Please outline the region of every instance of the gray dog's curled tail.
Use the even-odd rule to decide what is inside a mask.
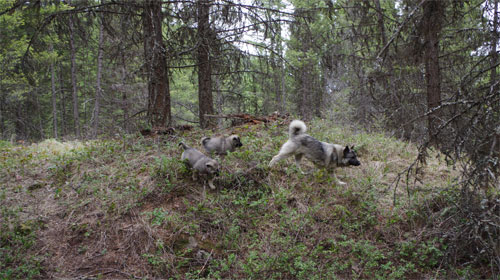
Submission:
[[[180,142],[178,145],[180,146],[185,150],[189,148],[191,148],[185,144],[186,143]]]
[[[212,138],[208,137],[204,137],[201,139],[202,145],[204,145]]]
[[[289,130],[289,134],[290,138],[291,138],[298,135],[303,134],[307,131],[307,128],[304,122],[300,120],[294,120],[290,123]]]

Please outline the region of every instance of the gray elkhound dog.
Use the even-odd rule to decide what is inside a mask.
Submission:
[[[228,151],[232,152],[237,148],[242,146],[239,135],[232,135],[228,137],[213,137],[215,138],[206,137],[202,138],[201,141],[202,145],[208,153],[214,152],[217,154],[224,155]]]
[[[208,157],[196,149],[192,148],[182,142],[178,144],[180,145],[184,150],[180,159],[185,162],[189,167],[193,169],[193,180],[196,180],[196,175],[200,175],[208,179],[208,183],[211,189],[215,189],[213,182],[214,177],[219,174],[219,163],[215,160]]]
[[[269,164],[270,167],[280,160],[288,157],[294,155],[297,167],[300,169],[300,161],[303,156],[310,160],[317,166],[326,168],[327,167],[341,167],[353,165],[359,167],[360,163],[352,146],[350,149],[348,146],[344,147],[340,145],[323,142],[317,140],[311,136],[305,133],[307,129],[305,123],[299,120],[295,120],[290,123],[289,130],[289,140],[284,144],[282,146],[278,154],[272,158]],[[345,183],[337,179],[340,185]]]

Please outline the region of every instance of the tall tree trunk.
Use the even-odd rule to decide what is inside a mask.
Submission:
[[[50,65],[51,75],[51,80],[52,100],[52,107],[53,127],[53,137],[57,139],[58,137],[57,116],[57,96],[55,80],[55,70],[54,63],[52,60]],[[50,48],[51,53],[53,53],[53,46],[51,43]]]
[[[428,0],[423,5],[423,23],[425,44],[424,53],[426,86],[427,90],[427,102],[428,110],[432,111],[428,116],[428,126],[429,140],[432,145],[437,144],[436,134],[438,133],[437,128],[439,124],[440,112],[437,108],[441,105],[441,76],[439,64],[439,34],[441,30],[441,21],[444,14],[444,4],[440,1],[432,1]]]
[[[68,22],[70,34],[70,42],[71,64],[71,80],[72,86],[73,108],[73,114],[75,133],[77,138],[79,139],[81,138],[80,125],[79,115],[78,94],[77,90],[76,71],[76,52],[74,43],[74,39],[73,20],[71,13],[68,17]]]
[[[35,90],[33,98],[34,98],[34,105],[37,113],[38,121],[38,127],[39,135],[40,139],[45,139],[44,127],[43,125],[44,123],[42,114],[42,110],[40,102],[38,97],[39,97],[37,90]]]
[[[259,109],[258,98],[256,97],[257,89],[257,84],[258,84],[256,76],[253,76],[253,84],[252,82],[253,88],[253,93],[252,104],[254,108],[254,110],[253,114],[255,115],[259,114],[257,113]]]
[[[275,93],[275,111],[277,111],[281,113],[283,113],[282,102],[283,96],[282,98],[281,82],[280,78],[281,79],[280,75],[281,73],[281,68],[280,70],[279,65],[276,61],[272,61],[272,66],[273,72],[272,76],[273,82],[273,86],[272,86]]]
[[[305,120],[309,120],[309,116],[308,95],[308,79],[304,77],[300,82],[301,84],[300,93],[301,91],[301,99],[299,104],[297,104],[300,109],[301,114],[302,116]]]
[[[198,82],[199,87],[198,89],[200,127],[205,128],[213,125],[213,122],[209,118],[205,118],[205,114],[214,114],[212,91],[212,83],[211,76],[212,72],[210,60],[210,47],[211,41],[209,20],[210,4],[210,0],[197,0],[198,22]]]
[[[64,81],[63,76],[64,70],[62,65],[60,62],[59,67],[59,87],[61,106],[61,132],[62,136],[68,135],[67,134],[66,115],[66,101],[64,89]]]
[[[150,123],[154,127],[164,127],[171,124],[171,109],[168,74],[166,50],[163,42],[162,33],[162,23],[163,19],[162,8],[162,2],[157,0],[149,0],[144,3],[143,25],[144,37],[144,46],[146,65],[146,72],[148,79],[148,115]]]
[[[272,77],[274,85],[273,84],[273,89],[275,93],[275,110],[283,114],[284,107],[283,109],[283,91],[282,86],[281,79],[283,79],[282,74],[281,60],[280,57],[283,57],[283,51],[281,33],[282,28],[281,27],[281,22],[275,25],[276,31],[276,36],[271,36],[271,48],[275,51],[270,54],[271,63],[271,67],[273,72]],[[282,19],[278,14],[278,22]],[[278,58],[275,53],[279,54]]]
[[[223,96],[221,90],[220,79],[218,75],[215,77],[216,81],[216,99],[217,113],[220,115],[224,114],[223,113]],[[220,127],[221,128],[223,124],[223,120],[221,117],[217,122],[218,127]]]
[[[286,88],[285,73],[285,67],[283,63],[284,62],[280,62],[281,84],[281,89],[280,87],[281,93],[281,101],[280,110],[283,110],[279,113],[283,113],[288,110],[286,110],[286,91],[285,86]]]
[[[492,29],[491,46],[490,55],[491,59],[490,64],[492,68],[491,67],[490,78],[490,84],[495,88],[492,90],[496,91],[497,88],[498,90],[498,85],[495,85],[498,79],[497,68],[499,68],[495,66],[498,62],[497,43],[499,38],[498,29],[498,0],[494,0],[493,9],[494,14],[492,26],[493,30]]]
[[[499,25],[498,8],[498,0],[494,0],[493,9],[494,14],[493,18],[492,29],[491,46],[490,55],[491,59],[490,63],[491,67],[490,74],[490,83],[492,92],[498,92],[499,87],[498,83],[498,79],[497,66],[498,62],[497,43],[499,39],[498,29]],[[492,142],[489,154],[489,157],[494,157],[499,158],[500,154],[500,125],[495,128],[496,134],[492,138],[491,142]],[[500,174],[500,164],[497,163],[496,171],[493,166],[492,168],[496,174],[497,178]],[[492,106],[497,107],[497,113],[500,106],[500,102],[498,102]]]
[[[322,117],[322,114],[321,114],[323,106],[324,92],[323,82],[322,78],[321,80],[316,77],[315,77],[313,81],[314,81],[313,86],[313,92],[315,92],[314,109],[314,113],[315,117]]]
[[[375,7],[377,11],[378,17],[378,18],[377,22],[379,27],[381,44],[380,49],[384,47],[385,46],[387,41],[385,31],[384,16],[382,8],[381,10],[380,0],[374,0]]]
[[[272,95],[271,97],[272,90],[270,85],[268,81],[268,75],[266,74],[267,75],[262,75],[261,74],[259,84],[260,86],[260,90],[263,96],[263,101],[262,105],[261,112],[257,113],[260,114],[267,115],[270,111],[271,101]],[[269,73],[269,64],[266,62],[264,62],[265,66],[262,66],[262,62],[260,62],[262,71],[264,73]],[[257,91],[255,94],[257,95]]]
[[[310,120],[315,112],[317,108],[312,108],[316,105],[316,101],[317,95],[316,97],[314,93],[313,86],[314,77],[312,77],[313,66],[309,60],[306,57],[304,60],[304,65],[298,70],[302,72],[299,73],[300,77],[301,91],[301,100],[299,104],[297,104],[304,119],[306,120]],[[307,51],[310,48],[306,47]]]
[[[102,70],[103,48],[103,20],[102,15],[100,19],[99,30],[98,52],[97,61],[96,94],[93,115],[93,123],[92,138],[96,138],[98,134],[99,121],[100,107],[100,101],[102,94],[101,78],[102,74]]]
[[[5,113],[4,107],[4,103],[5,103],[4,99],[5,99],[4,95],[0,95],[0,139],[4,139],[5,133],[6,135],[5,126],[5,122],[4,111]],[[4,92],[1,90],[0,88],[0,92]]]
[[[19,101],[14,105],[16,106],[15,111],[15,135],[14,133],[15,138],[13,137],[12,137],[14,141],[16,141],[24,138],[26,134],[25,132],[26,126],[23,115],[23,105],[21,101]]]
[[[127,75],[126,64],[125,55],[123,51],[121,57],[122,59],[122,63],[121,84],[123,85],[122,96],[122,102],[123,118],[124,122],[123,127],[124,131],[128,133],[129,131],[129,127],[130,127],[128,123],[129,119],[129,107],[126,86],[125,88]]]

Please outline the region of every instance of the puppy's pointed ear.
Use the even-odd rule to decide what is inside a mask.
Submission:
[[[343,151],[344,156],[346,156],[349,152],[349,148],[347,145]]]
[[[352,145],[350,149],[353,150],[354,150],[354,145]]]

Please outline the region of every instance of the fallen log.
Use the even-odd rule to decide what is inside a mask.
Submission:
[[[282,115],[277,112],[274,113],[268,116],[261,117],[255,116],[248,114],[241,114],[219,115],[214,115],[206,114],[205,117],[212,118],[218,118],[235,119],[232,124],[232,126],[240,125],[242,124],[249,123],[254,124],[267,123],[278,120],[279,119],[286,119],[288,118],[288,114]]]
[[[157,127],[150,129],[143,129],[139,132],[144,136],[161,135],[171,135],[176,133],[179,131],[184,131],[193,130],[193,125],[189,125],[185,124],[187,125],[180,125],[172,127],[166,127],[168,128],[162,127]]]

